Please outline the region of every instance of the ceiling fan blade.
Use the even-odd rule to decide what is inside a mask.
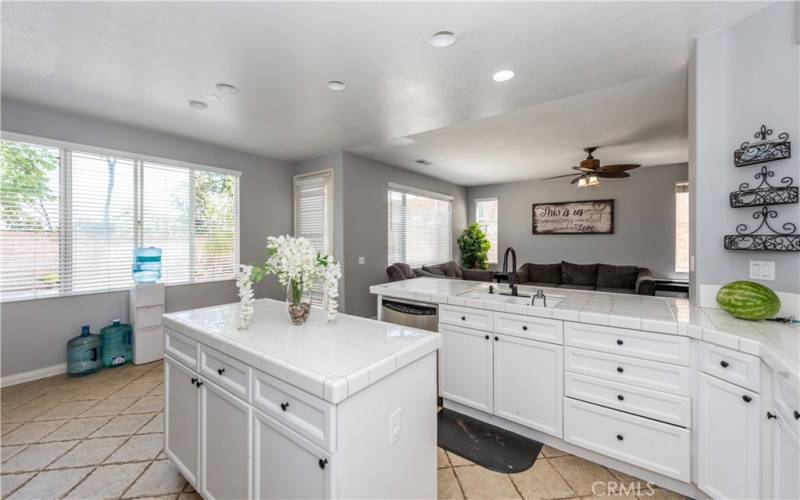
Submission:
[[[570,180],[570,184],[575,184],[580,180],[582,176],[576,176],[571,182]]]
[[[615,178],[626,178],[631,176],[625,171],[613,172],[599,171],[597,174],[600,178],[614,179]]]
[[[611,173],[620,172],[637,168],[641,166],[638,164],[612,164],[610,165],[604,165],[600,167],[600,171],[603,171]]]
[[[571,177],[580,174],[562,174],[564,175],[560,175],[543,178],[540,180],[549,180],[562,178],[567,177]]]

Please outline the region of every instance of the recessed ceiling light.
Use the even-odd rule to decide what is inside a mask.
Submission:
[[[326,85],[328,89],[332,90],[333,91],[341,91],[345,90],[346,86],[344,82],[335,80],[330,80],[332,81],[328,81]]]
[[[208,105],[204,102],[199,100],[189,100],[188,102],[189,106],[195,109],[202,110],[203,110],[207,109]]]
[[[205,99],[209,101],[213,101],[217,102],[222,100],[221,99],[218,95],[212,94],[208,94],[204,96]]]
[[[515,75],[513,71],[509,70],[502,70],[495,73],[492,77],[494,81],[499,82],[504,82],[513,79]]]
[[[449,31],[440,31],[433,34],[430,39],[430,44],[435,47],[442,48],[452,46],[456,42],[456,38],[455,34]]]
[[[416,163],[426,166],[432,165],[432,162],[429,161],[424,159],[418,159],[417,158]]]
[[[220,82],[215,85],[216,89],[222,92],[226,93],[235,94],[239,92],[239,89],[235,86],[233,85],[228,83]]]

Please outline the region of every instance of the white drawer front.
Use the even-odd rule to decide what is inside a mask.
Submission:
[[[229,390],[233,393],[245,400],[249,400],[250,389],[250,368],[241,362],[201,344],[200,349],[200,373],[217,384]]]
[[[773,397],[776,408],[788,425],[800,437],[800,393],[794,389],[791,383],[787,380],[783,379],[777,374],[773,374]]]
[[[699,364],[700,370],[711,375],[756,392],[761,392],[761,380],[760,359],[754,356],[705,342],[701,342]]]
[[[160,325],[161,323],[161,317],[164,312],[164,305],[153,305],[155,306],[136,307],[135,328],[145,328]]]
[[[563,344],[563,322],[558,320],[552,320],[500,312],[494,313],[494,332],[506,334],[518,337],[525,338],[558,344]]]
[[[690,430],[646,419],[587,403],[564,398],[564,431],[565,441],[582,447],[682,481],[690,481]]]
[[[571,346],[630,356],[655,361],[678,364],[688,367],[690,360],[690,341],[688,337],[680,337],[675,335],[661,334],[578,323],[566,322],[565,327],[565,344]]]
[[[334,426],[335,410],[334,406],[320,399],[303,392],[269,375],[253,370],[253,405],[294,430],[314,443],[331,452],[335,451],[335,443]]]
[[[565,370],[618,382],[630,384],[659,391],[663,391],[686,396],[690,394],[690,370],[686,367],[610,354],[568,347],[565,350]]]
[[[676,395],[589,376],[565,372],[565,395],[581,400],[605,406],[634,414],[685,427],[691,427],[691,401],[689,397]]]
[[[439,309],[439,321],[443,323],[475,329],[489,331],[492,329],[492,312],[456,306],[446,305],[442,305]]]
[[[194,370],[198,370],[197,364],[198,354],[198,344],[193,340],[181,334],[169,329],[165,328],[165,351],[171,355],[177,360],[185,364]]]
[[[131,293],[135,303],[131,304],[135,307],[141,307],[155,305],[163,305],[165,302],[165,288],[163,284],[155,284],[153,285],[137,285],[131,288]]]

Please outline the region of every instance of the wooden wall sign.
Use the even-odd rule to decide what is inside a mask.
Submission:
[[[552,203],[532,204],[532,234],[614,234],[614,199]]]

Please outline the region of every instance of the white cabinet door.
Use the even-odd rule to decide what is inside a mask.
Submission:
[[[772,474],[771,482],[772,492],[771,497],[778,499],[790,499],[795,500],[800,499],[800,441],[783,418],[779,416],[771,420],[772,432],[771,448],[772,456]]]
[[[699,375],[698,476],[698,487],[713,498],[760,498],[761,444],[761,418],[759,406],[759,395],[735,385],[702,373]]]
[[[201,482],[199,490],[205,500],[218,499],[243,499],[249,497],[250,480],[251,416],[252,411],[246,403],[225,390],[207,381],[201,381],[201,460]]]
[[[509,420],[561,438],[562,434],[563,360],[563,348],[560,346],[502,335],[495,335],[493,350],[494,382],[494,414]]]
[[[254,463],[253,498],[262,499],[319,499],[330,498],[331,463],[329,455],[274,419],[256,410],[254,414],[253,423],[254,448],[253,453]]]
[[[199,456],[199,399],[200,391],[196,384],[198,380],[198,375],[170,357],[165,356],[165,450],[181,473],[194,487],[198,486],[197,479]]]
[[[439,331],[442,336],[442,393],[445,398],[488,413],[492,413],[492,336],[487,332],[440,324]]]

